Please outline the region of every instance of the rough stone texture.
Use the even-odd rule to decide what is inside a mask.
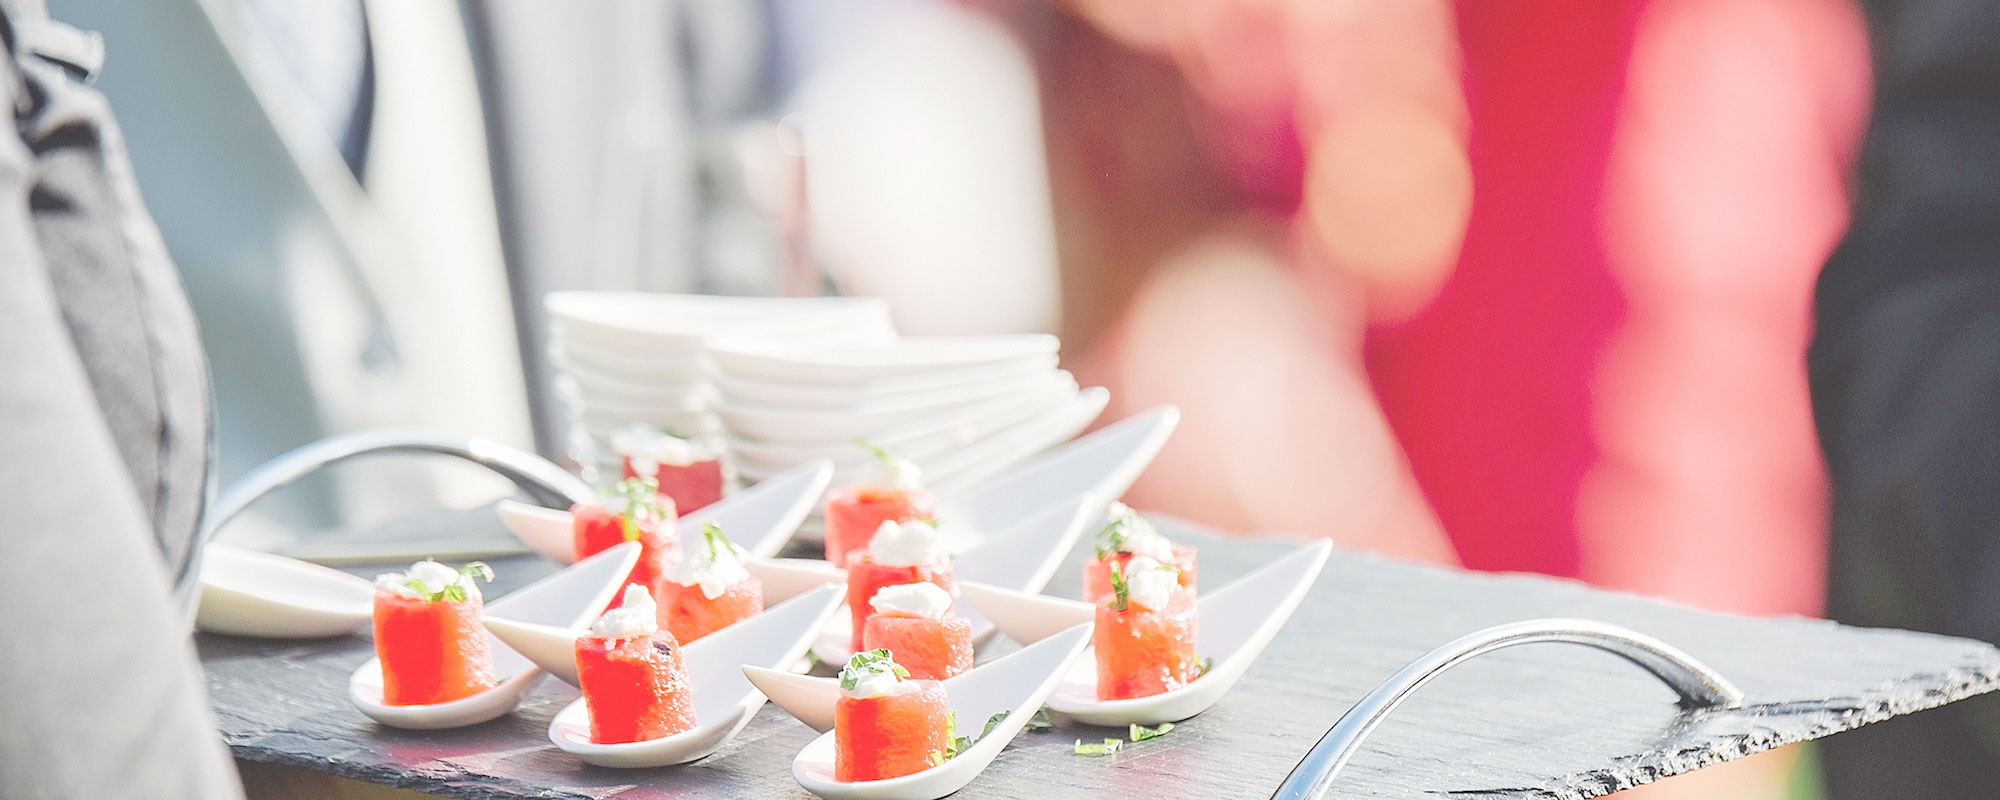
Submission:
[[[1025,733],[959,796],[1055,800],[1125,793],[1150,797],[1260,797],[1268,795],[1339,714],[1404,664],[1441,643],[1492,624],[1546,616],[1590,617],[1624,625],[1674,643],[1734,680],[1747,694],[1746,708],[1716,713],[1679,713],[1670,690],[1618,657],[1570,645],[1532,645],[1489,655],[1435,680],[1393,714],[1348,766],[1334,793],[1339,797],[1586,798],[1994,690],[2000,683],[2000,650],[1978,642],[1897,631],[1854,629],[1808,618],[1757,619],[1713,614],[1534,576],[1469,574],[1337,552],[1313,592],[1257,665],[1220,704],[1165,736],[1105,758],[1074,757],[1071,742],[1123,733],[1061,721],[1056,731]],[[769,705],[722,751],[692,765],[626,772],[583,766],[546,742],[546,723],[576,692],[546,677],[522,707],[495,722],[456,731],[408,732],[378,726],[348,706],[346,676],[372,653],[366,634],[301,644],[204,635],[198,639],[213,702],[228,742],[239,758],[299,767],[456,798],[806,797],[788,773],[792,757],[813,737],[809,730]],[[1200,545],[1203,584],[1217,586],[1284,551],[1283,542],[1216,539],[1187,524],[1162,522],[1169,535]],[[551,569],[535,559],[498,561],[503,591]],[[1075,596],[1081,548],[1050,591]],[[988,646],[987,657],[1012,648],[1004,641]]]

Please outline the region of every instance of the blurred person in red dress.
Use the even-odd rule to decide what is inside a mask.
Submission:
[[[1188,410],[1181,430],[1131,494],[1132,503],[1234,530],[1328,535],[1345,544],[1480,569],[1537,571],[1741,613],[1819,613],[1823,599],[1825,491],[1802,371],[1813,276],[1845,226],[1847,184],[1868,95],[1867,48],[1859,12],[1840,0],[1492,3],[1391,0],[1072,0],[1022,20],[1039,59],[1062,266],[1066,357],[1081,379],[1110,386],[1119,413],[1173,401]],[[1706,797],[1773,797],[1790,763],[1782,756],[1675,780],[1657,790]]]

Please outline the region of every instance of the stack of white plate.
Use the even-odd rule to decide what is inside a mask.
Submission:
[[[863,346],[892,341],[895,337],[886,302],[878,298],[749,298],[694,295],[583,291],[550,293],[544,303],[552,321],[551,357],[558,373],[556,389],[565,404],[571,424],[570,453],[581,465],[600,470],[617,464],[609,445],[614,431],[633,424],[669,429],[680,435],[720,439],[724,430],[716,411],[705,348],[710,342],[729,339],[749,344],[808,342],[826,346]]]
[[[571,456],[600,476],[617,474],[611,436],[634,423],[721,442],[736,474],[755,482],[819,457],[835,462],[835,486],[862,479],[874,470],[873,457],[855,441],[860,438],[919,464],[931,489],[946,497],[1081,432],[1104,409],[1109,395],[1101,388],[1080,389],[1072,375],[1057,368],[1058,339],[1045,334],[897,337],[885,301],[878,298],[751,298],[621,292],[557,292],[544,299],[553,327],[551,354],[558,373],[557,390],[569,410]]]
[[[854,441],[860,438],[919,464],[931,489],[946,496],[1078,434],[1103,410],[1109,395],[1101,388],[1080,389],[1071,374],[1056,368],[1058,340],[1045,334],[907,337],[887,341],[834,343],[808,340],[715,340],[708,345],[716,404],[736,470],[747,479],[758,480],[813,458],[830,458],[836,466],[835,486],[863,478],[874,469],[873,456]]]

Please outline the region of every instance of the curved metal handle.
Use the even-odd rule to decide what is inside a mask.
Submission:
[[[1628,629],[1600,622],[1577,619],[1542,619],[1506,624],[1475,632],[1439,647],[1399,671],[1346,712],[1305,756],[1272,796],[1276,800],[1317,800],[1326,796],[1339,771],[1358,749],[1360,743],[1399,705],[1420,687],[1449,669],[1486,653],[1519,645],[1543,642],[1581,644],[1617,654],[1647,670],[1680,694],[1681,708],[1734,708],[1742,705],[1743,693],[1722,676],[1677,648]]]
[[[241,511],[262,496],[326,466],[359,455],[393,452],[436,453],[458,457],[488,468],[511,480],[539,503],[556,508],[593,501],[596,495],[584,481],[541,457],[482,438],[468,438],[419,429],[379,429],[335,435],[285,453],[257,467],[225,488],[205,516],[202,534],[204,542]]]

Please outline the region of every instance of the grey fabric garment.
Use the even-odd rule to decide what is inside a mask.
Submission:
[[[82,83],[97,59],[97,39],[49,22],[34,0],[6,0],[0,87],[15,113],[16,135],[0,137],[0,420],[0,482],[8,491],[0,510],[0,653],[0,794],[8,798],[229,798],[241,793],[216,730],[187,633],[196,580],[195,532],[206,492],[209,426],[205,366],[177,278],[135,189],[115,126],[102,97]]]
[[[1819,277],[1809,369],[1816,422],[1832,483],[1828,616],[1850,624],[1911,629],[2000,642],[2000,5],[1987,0],[1865,0],[1875,75],[1874,103],[1851,228]],[[1827,797],[1833,800],[1993,798],[2000,790],[2000,696],[1988,695],[1834,736],[1819,745]]]

